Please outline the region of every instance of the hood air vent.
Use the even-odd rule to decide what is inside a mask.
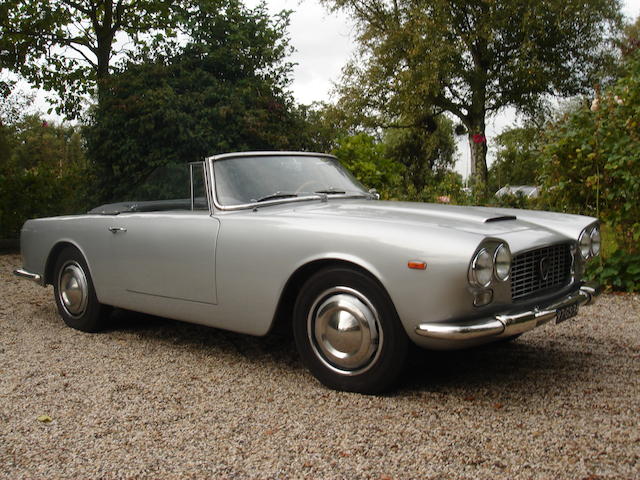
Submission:
[[[512,220],[516,220],[518,218],[515,216],[500,216],[498,217],[494,217],[486,219],[484,223],[496,222]]]

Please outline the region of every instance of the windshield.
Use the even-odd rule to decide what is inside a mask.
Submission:
[[[367,195],[363,186],[333,158],[314,156],[280,155],[266,156],[241,156],[213,161],[217,199],[220,204],[227,206],[255,203],[261,201],[321,194]]]

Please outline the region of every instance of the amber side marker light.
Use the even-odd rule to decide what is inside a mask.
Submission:
[[[409,261],[408,264],[408,268],[413,269],[422,270],[426,270],[427,266],[426,262],[418,261]]]

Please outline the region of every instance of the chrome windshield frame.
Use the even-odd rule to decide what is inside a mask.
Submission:
[[[254,152],[245,152],[229,153],[211,156],[205,159],[207,174],[209,178],[209,189],[212,193],[210,198],[215,209],[222,211],[233,211],[251,209],[272,205],[315,200],[327,200],[327,194],[310,194],[299,197],[294,197],[282,198],[264,201],[233,205],[222,205],[218,200],[215,179],[214,162],[226,159],[240,157],[281,156],[319,157],[332,159],[337,161],[337,157],[329,154],[309,152],[281,151],[258,151]],[[332,194],[330,198],[369,198],[370,194],[363,191],[362,194]]]

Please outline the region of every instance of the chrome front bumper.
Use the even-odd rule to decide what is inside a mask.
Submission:
[[[429,338],[447,340],[466,340],[490,337],[507,337],[519,334],[533,329],[552,320],[562,321],[562,311],[575,306],[575,308],[593,303],[594,299],[601,293],[601,287],[596,284],[583,284],[580,289],[545,307],[512,314],[498,315],[488,318],[452,323],[421,323],[415,330],[418,335]]]

